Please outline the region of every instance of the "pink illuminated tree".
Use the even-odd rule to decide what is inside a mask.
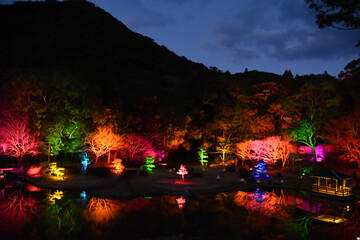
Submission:
[[[179,170],[178,170],[177,174],[182,175],[182,179],[184,182],[184,175],[188,174],[188,172],[185,166],[183,165],[181,165]]]
[[[39,145],[37,138],[37,134],[32,132],[29,127],[28,119],[18,113],[5,110],[1,112],[0,129],[0,140],[4,156],[5,155],[13,156],[17,158],[19,163],[21,163],[22,157],[25,155],[31,155],[33,156],[39,153],[38,149]]]
[[[271,148],[270,149],[270,153],[269,153],[271,160],[272,158],[275,162],[280,160],[282,164],[282,168],[284,168],[286,164],[289,159],[291,154],[296,152],[296,147],[288,140],[281,140],[281,136],[273,136],[275,137],[270,137],[267,139],[270,143]]]
[[[284,167],[286,163],[289,159],[291,154],[295,152],[296,150],[295,146],[286,139],[282,141],[280,136],[273,136],[264,139],[251,141],[249,143],[251,150],[248,156],[252,159],[258,161],[262,160],[268,164],[274,164],[278,161],[282,161],[282,167]],[[238,151],[242,150],[240,148]]]
[[[126,136],[124,147],[127,153],[127,157],[131,160],[139,160],[143,161],[148,157],[152,157],[157,161],[159,161],[165,157],[166,157],[166,153],[159,146],[155,146],[155,144],[151,141],[141,135],[130,134]]]

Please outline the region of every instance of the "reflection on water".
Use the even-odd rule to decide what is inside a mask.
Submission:
[[[234,191],[209,195],[179,196],[141,197],[129,200],[102,199],[90,196],[84,191],[80,192],[64,192],[57,190],[41,190],[28,186],[21,190],[8,188],[4,196],[0,198],[0,236],[6,236],[0,239],[146,239],[314,239],[356,239],[360,229],[360,220],[359,208],[354,204],[342,203],[310,197],[300,193],[293,193],[282,190],[266,192],[256,188],[253,192]],[[333,219],[347,219],[337,224],[323,222],[320,216],[329,216]]]
[[[15,191],[1,198],[0,199],[0,225],[4,228],[15,230],[21,230],[25,224],[31,220],[37,209],[37,201],[31,197],[27,197],[23,196],[21,192]]]

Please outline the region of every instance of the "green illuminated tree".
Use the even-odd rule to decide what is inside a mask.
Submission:
[[[304,144],[307,146],[311,147],[313,158],[315,163],[316,161],[316,151],[315,153],[316,137],[318,132],[314,122],[312,120],[314,119],[301,119],[301,120],[293,124],[294,128],[289,130],[288,131],[289,137],[290,137],[292,141]]]
[[[201,165],[205,165],[208,161],[206,160],[208,157],[207,153],[203,148],[199,148],[198,154],[199,156],[199,160],[201,164]]]
[[[319,79],[311,82],[309,81],[302,86],[299,92],[288,97],[283,104],[283,110],[287,112],[288,119],[286,120],[288,127],[285,131],[292,141],[304,144],[312,148],[312,153],[315,163],[316,159],[315,146],[318,139],[323,138],[321,128],[328,119],[334,117],[338,112],[338,107],[342,99],[336,92],[336,85],[334,81]]]
[[[89,93],[87,87],[80,84],[80,82],[69,76],[61,76],[58,74],[54,74],[52,81],[49,82],[50,88],[49,98],[47,102],[47,108],[41,126],[44,139],[46,143],[46,151],[52,156],[58,155],[59,152],[68,153],[73,153],[83,148],[86,135],[90,130],[92,112],[94,111],[91,98],[87,97]]]
[[[146,161],[145,164],[143,164],[140,168],[141,171],[144,171],[148,173],[152,173],[154,168],[157,167],[154,164],[155,159],[152,157],[146,157]]]

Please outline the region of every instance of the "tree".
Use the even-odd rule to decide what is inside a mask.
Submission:
[[[338,150],[342,153],[341,158],[343,161],[352,162],[357,162],[360,166],[360,111],[359,106],[353,114],[336,119],[331,120],[326,126],[327,134],[326,138],[337,146]]]
[[[315,10],[317,19],[316,22],[320,28],[331,27],[348,30],[356,29],[360,29],[360,5],[359,1],[355,0],[306,0],[306,2],[310,4],[309,7],[314,10]]]
[[[296,149],[294,145],[288,140],[281,140],[281,136],[273,136],[273,137],[266,138],[269,142],[268,146],[270,147],[269,152],[270,158],[274,160],[275,162],[279,160],[280,160],[282,164],[282,168],[284,168],[286,163],[289,159],[291,154],[295,153]]]
[[[204,164],[208,162],[208,160],[206,160],[208,157],[207,153],[203,148],[199,148],[198,154],[199,156],[199,160],[201,164],[202,165],[206,165]]]
[[[244,166],[244,161],[245,163],[246,158],[248,158],[251,152],[252,142],[251,140],[246,140],[248,141],[242,142],[235,144],[234,153],[240,158],[242,162],[242,166]],[[238,161],[236,161],[236,167]]]
[[[127,156],[130,160],[134,160],[145,161],[146,156],[147,157],[152,157],[157,160],[160,159],[164,158],[165,154],[164,151],[153,146],[153,142],[147,139],[143,136],[136,135],[132,133],[127,135],[124,141],[124,148],[125,148],[127,152]]]
[[[323,138],[321,134],[320,130],[324,123],[330,118],[334,117],[338,114],[337,107],[339,106],[342,99],[339,95],[337,95],[335,82],[328,80],[318,79],[315,81],[306,83],[301,87],[299,92],[288,97],[283,104],[283,110],[287,112],[288,119],[286,120],[288,127],[285,131],[292,141],[304,144],[307,146],[311,147],[314,163],[316,162],[315,146],[318,139]]]
[[[96,158],[95,164],[96,163],[97,163],[99,157],[113,150],[119,149],[123,144],[123,139],[120,135],[113,133],[112,129],[108,126],[99,126],[96,131],[90,134],[87,138],[87,142],[89,145],[89,150],[95,154]]]
[[[2,146],[4,154],[18,158],[18,162],[21,163],[22,157],[25,155],[31,155],[33,156],[39,153],[38,149],[39,143],[37,138],[37,134],[30,130],[27,118],[16,112],[11,112],[7,110],[3,110],[1,113],[0,124],[0,142]]]
[[[293,128],[287,131],[290,138],[292,141],[304,144],[307,146],[311,147],[312,151],[313,158],[314,164],[316,161],[316,154],[315,150],[316,140],[317,142],[316,134],[318,130],[315,124],[312,120],[314,119],[301,119],[300,121],[295,123]]]
[[[229,138],[225,137],[220,137],[219,135],[218,140],[217,152],[218,150],[220,154],[221,153],[220,158],[224,164],[227,158],[227,154],[230,153],[231,153],[231,145],[232,145],[230,141],[229,142]]]

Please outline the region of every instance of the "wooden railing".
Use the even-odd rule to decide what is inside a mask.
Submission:
[[[341,196],[345,197],[347,196],[351,196],[351,188],[347,187],[343,188],[338,188],[336,191],[336,188],[323,186],[319,186],[316,184],[312,184],[312,190],[313,192],[317,192],[325,194],[337,196]]]

